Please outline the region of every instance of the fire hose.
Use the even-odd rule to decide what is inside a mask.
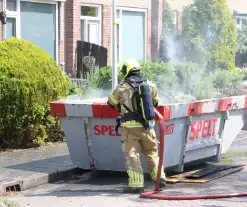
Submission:
[[[164,119],[162,115],[160,114],[156,108],[154,108],[155,112],[158,117],[159,121],[160,135],[160,153],[158,166],[158,170],[155,187],[153,191],[149,192],[145,192],[140,195],[141,198],[155,199],[162,200],[190,200],[209,199],[215,199],[226,198],[241,197],[245,197],[247,196],[247,192],[238,193],[226,194],[222,194],[194,195],[188,195],[174,196],[162,195],[158,195],[156,194],[160,192],[159,187],[160,181],[161,171],[164,155]]]

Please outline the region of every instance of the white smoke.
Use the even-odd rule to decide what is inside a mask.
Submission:
[[[77,95],[79,94],[72,95],[67,97],[66,100],[72,100],[74,101],[79,100],[89,102],[105,102],[107,101],[107,97],[110,95],[111,91],[112,90],[101,89],[97,89],[88,87],[84,92],[83,95]]]

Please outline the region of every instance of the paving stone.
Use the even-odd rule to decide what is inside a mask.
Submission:
[[[0,153],[0,180],[3,182],[0,182],[0,193],[4,192],[3,188],[10,182],[6,179],[12,179],[11,182],[16,182],[18,181],[23,182],[22,184],[23,189],[27,189],[33,187],[43,184],[45,184],[57,178],[64,173],[72,171],[76,167],[72,164],[66,143],[59,143],[48,146],[31,149],[18,150],[13,152],[4,152]]]

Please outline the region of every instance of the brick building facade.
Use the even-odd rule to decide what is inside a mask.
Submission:
[[[112,40],[112,0],[67,0],[65,6],[66,4],[66,27],[66,50],[65,54],[66,58],[66,67],[68,72],[75,71],[75,60],[76,40],[84,40],[98,44],[108,49],[108,63],[111,64]],[[133,32],[131,31],[123,31],[128,29],[131,30],[141,26],[137,22],[141,22],[142,12],[144,15],[144,27],[143,25],[145,43],[141,46],[145,52],[143,58],[148,60],[151,56],[151,0],[117,0],[117,25],[118,30],[117,34],[118,44],[118,60],[124,58],[127,54],[126,50],[135,44],[137,39],[133,36],[133,39],[126,34]],[[82,6],[84,10],[87,7],[91,9],[95,7],[98,11],[89,17],[88,14],[83,13]],[[135,22],[132,23],[132,28],[127,22],[131,16],[132,14],[134,22],[136,20],[137,25],[134,25]],[[90,34],[94,27],[95,30],[101,30],[97,37],[94,33]],[[130,40],[127,42],[127,37]],[[134,54],[130,52],[129,55]],[[97,20],[100,23],[96,23]],[[135,49],[138,50],[139,47]]]
[[[63,65],[65,61],[64,50],[64,12],[65,0],[51,0],[47,1],[39,0],[30,1],[14,0],[0,0],[0,12],[6,11],[7,24],[3,25],[0,21],[0,40],[7,39],[12,36],[25,39],[30,41],[42,48],[51,56],[56,60],[58,64]]]
[[[29,2],[20,0],[0,0],[0,11],[7,11],[7,23],[4,27],[0,22],[0,40],[6,39],[12,36],[23,38],[28,40],[36,44],[45,50],[56,59],[57,63],[64,66],[66,72],[73,73],[76,68],[75,60],[76,44],[77,40],[83,40],[101,45],[108,49],[108,63],[111,64],[112,40],[112,0],[34,0]],[[118,51],[118,59],[119,61],[129,56],[139,59],[151,59],[151,56],[156,57],[159,49],[159,39],[161,27],[162,9],[162,0],[117,0],[117,29]],[[46,13],[43,19],[36,19],[42,17],[42,13]],[[3,8],[3,2],[5,2],[5,8]]]

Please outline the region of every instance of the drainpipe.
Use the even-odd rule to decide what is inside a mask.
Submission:
[[[6,24],[2,24],[3,29],[2,34],[2,39],[5,40],[6,36],[5,38]],[[2,9],[3,12],[6,12],[6,0],[3,0],[3,4]]]
[[[64,18],[65,13],[64,8],[65,4],[62,0],[59,5],[60,5],[59,12],[60,10],[59,16],[60,16],[59,20],[60,18],[60,36],[59,47],[59,51],[61,50],[61,46],[60,45],[62,41],[63,43],[64,44],[64,32],[65,34],[64,26],[65,16]],[[63,72],[65,72],[65,67],[64,58],[66,57],[64,57],[62,62],[60,62],[60,67],[61,67]],[[63,51],[63,55],[65,55],[65,51]],[[65,50],[65,45],[64,45],[63,50]],[[60,59],[61,61],[61,57],[60,55]]]
[[[117,66],[117,50],[116,33],[116,8],[117,0],[112,0],[112,89],[113,91],[116,87],[118,83]]]

